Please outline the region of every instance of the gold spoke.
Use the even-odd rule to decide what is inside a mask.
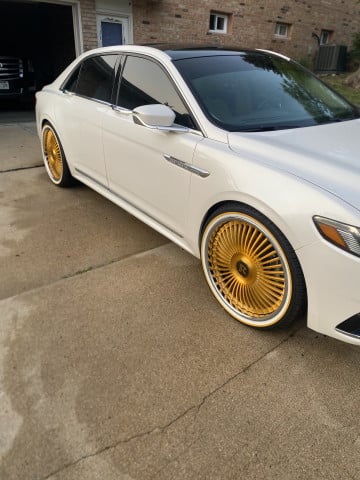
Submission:
[[[280,307],[286,294],[286,273],[278,252],[269,239],[264,233],[250,222],[242,219],[231,219],[225,223],[221,224],[211,236],[208,245],[208,260],[214,282],[222,297],[243,315],[260,320],[266,316],[275,314]]]
[[[43,135],[44,153],[48,167],[52,176],[55,181],[59,181],[61,178],[63,170],[63,164],[60,146],[54,133],[50,128],[45,128]]]

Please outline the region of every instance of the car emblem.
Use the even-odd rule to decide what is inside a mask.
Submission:
[[[239,261],[236,266],[238,271],[242,277],[248,277],[250,272],[249,267],[243,261]]]

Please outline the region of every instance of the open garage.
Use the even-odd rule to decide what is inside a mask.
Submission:
[[[0,16],[1,20],[0,39],[0,104],[3,108],[18,107],[18,100],[33,98],[34,92],[53,80],[76,55],[74,28],[75,23],[73,18],[74,14],[72,5],[33,1],[0,1]],[[11,75],[23,77],[22,83],[14,84],[10,76],[10,69],[12,69]],[[13,98],[8,102],[12,92],[14,93]]]

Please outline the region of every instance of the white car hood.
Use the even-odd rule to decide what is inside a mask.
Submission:
[[[360,210],[360,119],[311,127],[255,133],[237,132],[228,134],[229,145],[231,149],[245,158],[252,159],[292,174],[316,185],[330,192]]]

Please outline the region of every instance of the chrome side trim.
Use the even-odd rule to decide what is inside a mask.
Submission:
[[[211,173],[199,167],[197,167],[193,165],[178,159],[170,155],[166,154],[163,154],[164,158],[169,162],[175,165],[199,176],[203,178],[209,177],[210,174]]]
[[[102,100],[96,98],[88,97],[84,95],[79,94],[75,92],[71,92],[65,89],[63,89],[59,91],[61,94],[64,94],[70,97],[76,97],[84,99],[103,105],[108,106],[112,106],[112,104],[110,102]]]
[[[145,215],[164,228],[178,237],[183,239],[183,236],[174,230],[170,228],[166,225],[162,223],[156,218],[150,215],[146,212],[120,195],[111,189],[107,186],[90,176],[90,175],[75,167],[75,171],[79,173],[82,176],[97,184],[100,187],[116,197],[123,202]]]
[[[142,120],[140,115],[139,115],[134,109],[132,113],[133,117],[134,123],[137,123],[145,127],[153,130],[157,130],[166,132],[179,133],[187,133],[189,132],[189,128],[181,126],[181,125],[174,124],[171,126],[160,126],[150,125],[146,123]]]
[[[132,115],[133,111],[116,105],[112,104],[111,106],[112,110],[121,114],[128,116]]]
[[[76,167],[75,166],[75,171],[76,171],[81,175],[87,178],[98,185],[102,188],[108,190],[106,191],[110,191],[109,187],[105,185],[96,179],[91,176],[80,169]]]

